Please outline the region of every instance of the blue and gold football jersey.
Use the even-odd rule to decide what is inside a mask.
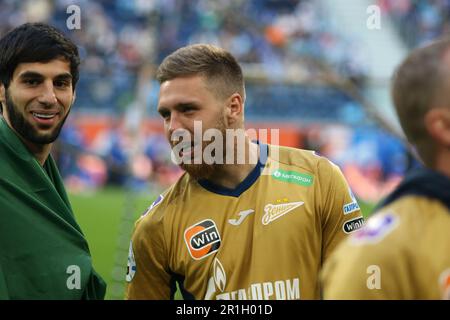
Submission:
[[[168,190],[160,196],[137,222],[130,246],[128,265],[126,298],[131,299],[172,299],[178,283],[184,298],[205,299],[320,299],[318,275],[322,265],[340,241],[363,225],[363,219],[358,205],[338,167],[325,158],[308,151],[284,147],[261,145],[261,154],[267,155],[238,187],[232,190],[216,186],[206,181],[196,181],[186,173]]]

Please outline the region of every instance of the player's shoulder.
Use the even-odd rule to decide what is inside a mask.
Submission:
[[[392,239],[388,239],[387,243],[390,241],[402,242],[406,245],[411,245],[416,243],[417,239],[429,239],[431,242],[434,237],[442,237],[450,227],[450,212],[446,206],[438,200],[423,196],[411,194],[400,197],[377,211],[368,221],[375,225],[380,224],[380,219],[385,216],[384,220],[390,219],[389,224],[395,226],[393,233]]]
[[[401,236],[398,232],[401,222],[398,218],[398,215],[390,211],[378,213],[369,219],[362,228],[351,234],[338,245],[336,249],[325,262],[321,272],[321,280],[323,285],[324,299],[372,299],[382,297],[385,293],[368,290],[367,281],[383,271],[384,279],[391,279],[396,273],[392,270],[405,270],[404,264],[407,263],[411,256],[405,248],[405,243],[401,240]]]
[[[426,240],[432,244],[434,238],[442,238],[443,230],[450,228],[450,215],[445,206],[438,201],[426,197],[411,195],[407,195],[398,199],[376,211],[372,216],[367,219],[364,227],[352,234],[345,240],[339,253],[344,260],[349,254],[357,255],[358,259],[378,257],[383,258],[394,257],[399,254],[407,254],[419,250],[417,243],[417,239],[422,239],[422,243]]]
[[[366,255],[370,256],[377,252],[377,254],[388,254],[392,251],[393,254],[403,248],[405,251],[419,237],[426,227],[426,220],[424,208],[431,203],[426,199],[418,199],[413,196],[402,197],[386,206],[373,213],[366,221],[364,227],[354,233],[347,239],[345,243],[348,248],[361,248],[359,255]],[[352,251],[360,251],[358,250],[348,249]]]
[[[448,210],[439,202],[429,198],[413,195],[408,195],[399,198],[378,210],[370,217],[366,221],[365,225],[342,242],[326,262],[322,273],[324,281],[333,285],[328,285],[329,297],[338,297],[342,298],[342,294],[337,292],[345,286],[342,282],[357,278],[362,279],[375,269],[384,270],[385,277],[395,277],[400,276],[404,279],[410,279],[409,271],[411,265],[426,265],[430,260],[430,252],[447,252],[446,247],[442,246],[437,248],[437,244],[445,242],[448,238],[447,233],[450,226],[450,216]],[[361,286],[367,297],[373,297]],[[352,282],[350,286],[358,286]]]
[[[359,230],[354,233],[348,238],[347,242],[350,247],[369,247],[373,248],[382,247],[391,248],[392,244],[402,242],[402,238],[405,234],[401,231],[404,227],[400,214],[391,207],[388,208],[376,213],[368,219],[366,221],[365,225]],[[366,252],[364,249],[362,252]]]
[[[184,193],[190,182],[190,178],[188,174],[184,173],[176,182],[163,192],[159,195],[157,197],[144,212],[138,220],[136,224],[147,225],[152,225],[160,223],[163,219],[165,215],[169,213],[172,207],[175,207],[182,197],[183,192]]]
[[[406,261],[405,257],[410,257],[410,251],[409,245],[405,240],[405,233],[402,229],[402,222],[398,214],[390,209],[376,214],[367,220],[365,224],[362,228],[351,234],[340,244],[327,261],[324,267],[323,273],[325,277],[332,275],[344,276],[349,270],[345,269],[351,265],[353,271],[358,270],[359,273],[365,273],[367,265],[376,265],[385,268],[391,268],[393,262],[399,259]],[[364,267],[364,270],[359,268]]]
[[[415,220],[420,219],[428,220],[435,216],[448,216],[449,210],[442,202],[437,199],[421,195],[409,194],[400,197],[389,204],[385,208],[392,208],[396,210],[400,215],[404,215],[409,216],[411,220]],[[379,211],[383,211],[386,209],[383,208]]]
[[[340,171],[339,167],[327,158],[312,150],[300,149],[291,147],[270,145],[270,158],[282,165],[307,171],[315,175],[333,176],[336,173]]]

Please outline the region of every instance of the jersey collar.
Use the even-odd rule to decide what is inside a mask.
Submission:
[[[439,172],[426,168],[420,168],[407,175],[397,189],[388,196],[377,208],[378,210],[403,196],[410,195],[415,195],[422,196],[441,201],[448,209],[450,212],[450,179]]]
[[[252,186],[258,179],[267,161],[269,149],[267,144],[263,144],[256,140],[256,142],[260,147],[260,157],[255,167],[249,174],[236,188],[232,189],[217,185],[205,179],[198,180],[198,182],[202,187],[211,192],[222,195],[229,196],[238,197],[244,192]]]

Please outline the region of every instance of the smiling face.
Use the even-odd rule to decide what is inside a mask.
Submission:
[[[203,133],[210,128],[214,128],[225,133],[226,126],[224,113],[226,101],[223,101],[213,94],[206,84],[205,77],[198,75],[194,76],[180,77],[165,81],[161,84],[158,105],[158,111],[164,120],[164,127],[167,138],[172,147],[178,144],[178,141],[174,141],[174,134],[178,130],[187,130],[191,137],[192,145],[188,155],[183,154],[183,157],[188,156],[193,159],[194,141],[202,141]],[[196,179],[207,178],[213,173],[214,169],[218,165],[209,165],[202,161],[202,164],[188,164],[184,163],[179,165]],[[194,137],[194,127],[194,121],[200,121],[202,125],[202,136],[198,137]],[[202,144],[202,151],[211,142],[203,141]]]
[[[75,96],[72,85],[72,77],[70,71],[70,63],[62,59],[57,59],[44,63],[20,63],[14,71],[9,87],[5,90],[4,86],[1,84],[0,101],[3,105],[3,114],[6,121],[11,128],[18,133],[25,142],[40,145],[44,145],[52,143],[58,136],[66,118],[68,115]]]

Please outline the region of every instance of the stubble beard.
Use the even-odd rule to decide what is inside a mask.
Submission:
[[[207,164],[203,158],[203,153],[202,155],[202,160],[200,164],[191,163],[189,164],[181,163],[180,167],[187,172],[190,176],[196,180],[209,179],[222,168],[225,164],[214,163],[212,164]],[[215,127],[214,128],[218,130],[222,133],[224,152],[224,161],[226,158],[226,126],[222,118],[219,118]],[[213,142],[207,141],[202,140],[202,147],[201,152],[203,152],[208,145]]]
[[[6,108],[8,112],[9,121],[13,129],[24,139],[35,144],[43,145],[53,143],[57,139],[64,124],[70,112],[70,107],[69,111],[56,127],[49,133],[45,134],[40,134],[33,126],[29,121],[25,119],[24,115],[19,112],[17,106],[15,105],[7,91],[6,92]]]

